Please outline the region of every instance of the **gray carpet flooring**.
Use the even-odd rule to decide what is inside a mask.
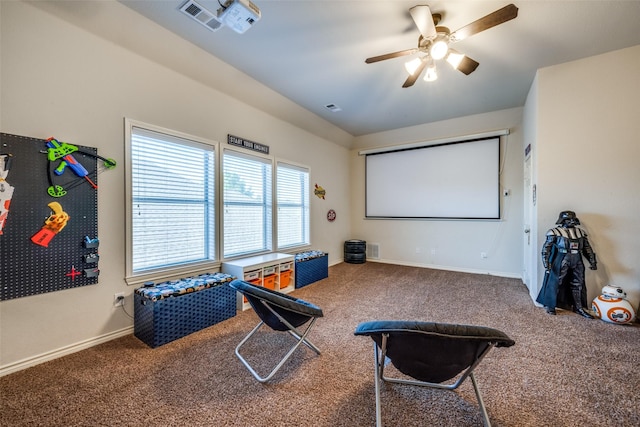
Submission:
[[[294,426],[374,426],[373,341],[352,335],[359,322],[380,319],[417,320],[482,325],[502,330],[517,342],[514,347],[493,349],[475,372],[493,426],[640,426],[640,325],[614,325],[560,310],[555,317],[534,306],[522,281],[514,279],[368,262],[364,264],[340,264],[330,267],[328,278],[296,291],[292,294],[318,305],[325,311],[308,338],[323,351],[319,357],[303,345],[268,384],[257,383],[235,356],[234,347],[259,321],[252,311],[239,312],[236,317],[154,349],[130,335],[0,378],[0,426],[244,426],[261,427]],[[471,383],[467,380],[456,392],[385,384],[382,390],[382,415],[385,426],[475,426],[483,424]],[[255,341],[242,352],[263,373],[282,355],[283,347],[293,343],[290,335],[262,329]]]

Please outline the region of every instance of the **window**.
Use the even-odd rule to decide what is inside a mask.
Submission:
[[[178,132],[126,119],[125,123],[126,175],[126,282],[133,286],[149,280],[158,281],[189,276],[209,271],[219,271],[221,260],[232,258],[273,252],[276,248],[274,240],[277,235],[277,249],[285,250],[310,245],[310,205],[309,168],[282,161],[277,163],[277,171],[274,171],[274,158],[261,154],[247,153],[235,148],[220,150],[218,143]],[[273,204],[277,206],[277,224]]]
[[[284,163],[278,161],[277,168],[276,188],[277,200],[277,223],[278,249],[309,245],[309,169]]]
[[[216,259],[215,192],[215,146],[196,141],[187,136],[148,126],[143,127],[132,124],[128,126],[127,151],[130,157],[127,168],[127,176],[130,181],[128,187],[128,236],[127,278],[142,276],[150,272],[177,273],[186,267],[193,269],[194,265],[210,262]]]
[[[246,154],[230,150],[225,150],[223,158],[223,225],[224,229],[223,246],[223,258],[272,251],[272,230],[273,226],[272,207],[272,163],[270,159]]]

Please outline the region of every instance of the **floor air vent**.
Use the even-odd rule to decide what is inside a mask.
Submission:
[[[180,11],[206,27],[212,31],[217,31],[223,24],[216,18],[216,13],[209,11],[199,4],[192,0],[188,0],[180,9]]]
[[[372,259],[379,259],[379,244],[377,243],[367,243],[366,248],[366,254],[367,258]]]

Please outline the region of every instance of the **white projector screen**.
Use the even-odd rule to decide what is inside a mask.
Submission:
[[[415,148],[367,154],[365,162],[366,218],[438,218],[461,219],[500,219],[500,191],[499,184],[500,140],[498,136],[490,138],[424,146]]]

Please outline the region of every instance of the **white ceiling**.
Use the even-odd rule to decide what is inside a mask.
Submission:
[[[224,27],[213,33],[179,11],[185,0],[142,1],[121,0],[122,3],[206,51],[294,102],[354,136],[362,135],[490,111],[523,106],[537,69],[640,44],[640,1],[560,1],[516,0],[512,2],[520,9],[517,18],[475,35],[452,46],[480,63],[477,71],[467,76],[443,63],[438,66],[439,79],[429,83],[419,79],[413,87],[401,88],[407,76],[403,64],[410,56],[365,65],[364,58],[415,47],[419,34],[407,10],[416,4],[428,4],[432,12],[444,15],[440,24],[453,31],[506,5],[509,1],[403,1],[347,0],[323,1],[301,0],[295,1],[253,0],[262,12],[262,19],[242,35]],[[214,12],[219,6],[217,0],[196,0],[206,8]],[[336,104],[342,111],[333,112],[326,109],[326,104]],[[607,64],[602,64],[602,72],[607,72]]]

